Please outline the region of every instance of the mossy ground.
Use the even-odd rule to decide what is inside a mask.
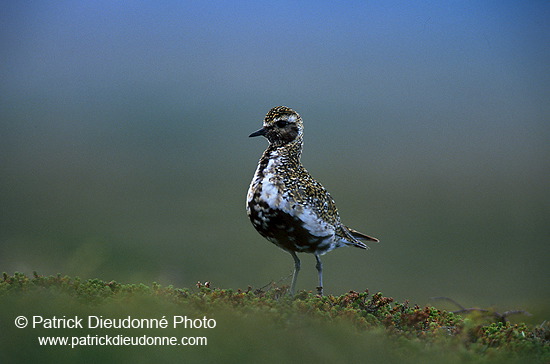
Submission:
[[[285,287],[271,286],[267,289],[234,290],[213,288],[208,284],[189,289],[179,289],[171,286],[122,284],[95,279],[85,280],[60,275],[43,277],[36,274],[32,277],[17,273],[12,276],[5,273],[0,282],[0,345],[0,359],[50,362],[87,360],[148,362],[152,357],[158,360],[186,359],[192,362],[396,362],[500,362],[550,362],[550,332],[547,325],[531,326],[521,323],[512,323],[477,313],[462,316],[432,307],[420,307],[375,293],[351,291],[340,296],[320,296],[302,291],[293,298],[288,297]],[[170,318],[176,315],[200,318],[206,317],[216,319],[216,328],[190,328],[78,329],[16,328],[13,321],[20,315],[28,317],[39,315],[45,317],[102,316],[108,318]],[[204,336],[208,338],[208,346],[125,346],[80,346],[75,348],[60,346],[39,346],[37,336],[84,336],[95,335]]]

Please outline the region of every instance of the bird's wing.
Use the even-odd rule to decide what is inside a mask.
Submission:
[[[379,242],[379,239],[367,235],[348,227],[346,227],[346,228],[352,236],[356,239],[369,240],[367,241]]]

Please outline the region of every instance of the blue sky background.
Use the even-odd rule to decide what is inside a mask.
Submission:
[[[431,296],[448,295],[476,305],[547,302],[548,217],[549,25],[550,6],[545,1],[447,1],[325,2],[213,2],[13,1],[0,4],[0,206],[0,270],[68,274],[127,282],[152,281],[189,287],[198,280],[210,280],[223,287],[259,286],[290,274],[293,260],[257,235],[245,217],[244,202],[247,187],[265,143],[246,136],[259,127],[266,112],[275,105],[288,105],[302,114],[306,129],[303,163],[335,197],[344,222],[384,241],[367,252],[344,248],[325,256],[327,291],[336,293],[367,288],[422,303]],[[299,289],[315,288],[314,258],[304,256]]]

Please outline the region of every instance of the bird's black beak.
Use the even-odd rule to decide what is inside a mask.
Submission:
[[[253,133],[249,135],[249,137],[264,136],[265,136],[266,132],[265,128],[263,128],[259,130],[254,132]]]

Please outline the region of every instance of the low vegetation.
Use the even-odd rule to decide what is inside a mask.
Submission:
[[[1,319],[9,324],[1,331],[15,333],[10,342],[13,348],[20,346],[23,339],[30,357],[44,359],[44,350],[34,357],[30,353],[39,349],[31,336],[45,331],[30,332],[13,328],[13,321],[16,315],[45,314],[67,315],[71,313],[83,315],[91,313],[106,315],[169,315],[179,311],[196,317],[217,317],[217,327],[205,332],[209,337],[209,349],[194,348],[183,353],[192,359],[214,361],[228,354],[237,362],[250,361],[279,362],[288,359],[304,360],[301,355],[312,360],[348,361],[375,357],[388,362],[464,362],[550,362],[550,331],[546,323],[534,327],[523,323],[510,323],[505,315],[492,313],[488,311],[463,309],[463,315],[431,307],[421,307],[404,302],[399,302],[378,292],[373,294],[366,290],[362,292],[351,291],[339,296],[319,296],[310,292],[299,292],[293,299],[286,294],[287,287],[271,285],[262,289],[236,290],[213,288],[208,282],[189,289],[181,289],[170,286],[124,284],[93,279],[85,280],[63,276],[41,276],[35,273],[31,278],[18,272],[13,275],[4,274],[0,282],[0,297]],[[132,353],[112,352],[112,348],[97,348],[87,348],[86,356],[98,356],[101,350],[111,350],[111,357],[119,360]],[[72,361],[85,353],[68,348],[55,348],[56,354],[61,350],[70,351]],[[182,355],[169,348],[162,353],[175,356]],[[259,349],[266,341],[270,343],[270,348]],[[11,351],[2,349],[7,358]]]

